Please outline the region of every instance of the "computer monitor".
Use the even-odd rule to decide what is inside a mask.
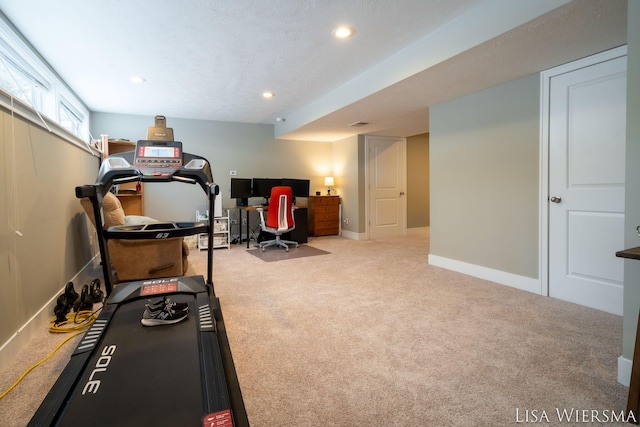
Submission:
[[[310,180],[304,179],[297,179],[283,178],[281,185],[288,186],[292,187],[292,193],[293,197],[303,197],[305,198],[309,196],[310,188]]]
[[[236,206],[248,206],[248,198],[252,197],[252,178],[231,178],[230,193],[231,191],[230,197],[236,199]]]
[[[252,197],[264,197],[267,204],[271,194],[272,187],[281,185],[282,179],[262,178],[253,178],[252,185]]]

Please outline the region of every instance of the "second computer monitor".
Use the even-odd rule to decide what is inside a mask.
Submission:
[[[248,206],[248,200],[252,195],[252,178],[231,178],[230,193],[230,197],[236,199],[236,206]]]
[[[310,188],[310,181],[306,179],[292,179],[284,178],[281,185],[288,186],[292,187],[292,193],[293,197],[305,197],[305,198],[309,196]]]
[[[271,193],[272,187],[279,186],[290,186],[292,189],[292,193],[293,197],[308,197],[309,195],[310,181],[303,179],[277,178],[253,178],[252,189],[252,196],[265,198],[267,203]]]
[[[271,194],[272,187],[281,185],[281,179],[261,178],[253,178],[252,193],[252,197],[260,197],[265,198],[267,202]]]

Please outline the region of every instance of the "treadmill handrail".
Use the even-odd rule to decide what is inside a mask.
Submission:
[[[176,181],[193,184],[195,184],[198,182],[194,179],[175,175],[171,177],[172,181]]]
[[[205,221],[197,222],[154,222],[145,224],[112,226],[103,232],[105,239],[126,239],[131,240],[162,239],[187,236],[209,232],[209,224]]]
[[[123,177],[119,178],[116,178],[112,180],[113,184],[119,184],[137,181],[141,181],[141,176],[139,175],[132,175],[130,176]]]
[[[96,186],[102,195],[111,189],[112,185],[117,184],[136,181],[145,182],[166,182],[177,181],[192,184],[199,184],[206,193],[210,185],[214,183],[209,162],[203,157],[188,153],[183,152],[183,157],[184,165],[177,169],[168,170],[158,169],[158,174],[151,175],[143,173],[139,168],[134,165],[135,151],[126,152],[113,154],[104,159],[101,165],[96,182]],[[199,166],[195,167],[191,167],[191,162],[195,162]]]

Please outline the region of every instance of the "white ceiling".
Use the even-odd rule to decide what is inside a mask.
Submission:
[[[287,139],[330,141],[361,133],[407,136],[427,132],[429,106],[626,43],[626,0],[335,0],[0,0],[0,10],[5,14],[92,111],[154,116],[164,114],[170,127],[172,117],[222,121],[275,124],[274,136]],[[336,40],[331,33],[340,23],[353,27],[357,33],[348,40]],[[144,76],[146,83],[135,85],[129,80],[132,75]],[[267,89],[277,95],[268,101],[260,96]],[[347,125],[361,120],[369,125],[356,128]]]

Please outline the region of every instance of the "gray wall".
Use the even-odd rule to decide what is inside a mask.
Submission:
[[[203,156],[211,162],[215,182],[220,185],[224,208],[235,207],[235,201],[229,198],[230,171],[235,170],[238,177],[282,177],[311,179],[311,195],[320,190],[325,195],[324,176],[331,175],[335,176],[336,185],[335,189],[342,199],[342,215],[349,223],[342,223],[343,230],[361,234],[365,233],[364,186],[364,135],[358,135],[334,142],[287,141],[273,139],[273,125],[236,123],[183,119],[167,117],[167,126],[173,129],[175,139],[183,142],[184,151]],[[205,209],[205,200],[200,188],[178,184],[145,184],[145,215],[162,220],[193,220],[195,209]],[[127,139],[133,141],[146,138],[148,127],[153,125],[154,117],[101,113],[91,113],[91,133],[96,137],[105,133],[112,139]],[[408,185],[412,185],[412,176],[419,177],[413,188],[424,188],[425,163],[428,158],[428,147],[426,155],[423,137],[416,137],[414,152],[420,154],[420,161],[408,165]],[[408,206],[408,215],[421,221],[428,216],[428,191],[414,195],[416,203]],[[417,169],[417,173],[412,172],[413,167]]]
[[[331,143],[332,149],[333,169],[333,173],[335,180],[337,194],[341,196],[342,210],[342,226],[344,231],[350,231],[356,233],[360,232],[359,227],[359,212],[361,208],[358,195],[360,190],[359,186],[358,149],[358,136],[354,136],[335,142]],[[321,193],[326,195],[326,189]]]
[[[634,229],[640,224],[640,122],[638,118],[640,114],[640,2],[630,1],[628,5],[628,45],[627,100],[627,130],[625,218],[625,247],[629,248],[640,246],[640,239]],[[640,304],[640,261],[634,260],[625,260],[624,269],[624,282],[623,357],[630,360],[633,358],[633,352],[638,319],[638,311]]]
[[[75,195],[75,186],[94,182],[98,167],[98,158],[42,128],[0,109],[0,150],[1,156],[0,191],[0,290],[2,305],[0,312],[0,346],[6,342],[76,275],[90,260],[95,250],[89,246],[89,230],[85,216]],[[81,284],[75,284],[78,291]]]
[[[429,172],[429,134],[421,134],[413,136],[407,138],[407,169],[407,228],[428,227],[430,223],[430,217],[429,213],[430,209]]]
[[[431,254],[531,278],[537,278],[539,266],[538,242],[539,156],[539,75],[533,75],[431,107],[430,117]]]
[[[442,256],[537,279],[538,263],[538,216],[539,76],[531,76],[433,107],[430,114],[431,216],[431,253]],[[640,247],[640,239],[635,230],[640,222],[640,121],[634,119],[640,116],[640,2],[628,2],[628,61],[625,226],[625,247]],[[630,361],[633,357],[640,303],[640,261],[625,260],[624,275],[623,357]]]

